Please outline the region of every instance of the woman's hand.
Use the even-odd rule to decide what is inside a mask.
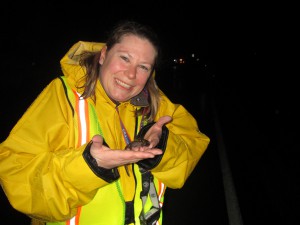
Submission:
[[[144,149],[137,151],[133,150],[112,150],[108,147],[104,145],[103,144],[103,140],[102,136],[99,135],[95,135],[92,139],[92,144],[90,149],[90,153],[92,156],[97,162],[98,166],[100,166],[107,169],[111,169],[122,165],[125,165],[138,162],[138,161],[149,158],[153,158],[157,155],[158,155],[162,154],[162,150],[158,149],[152,149],[148,147],[143,147]]]
[[[160,118],[159,119],[147,132],[144,137],[144,139],[148,140],[150,143],[149,148],[153,148],[154,147],[159,143],[161,137],[162,131],[162,126],[168,123],[172,120],[172,117],[168,116],[164,116]]]
[[[120,166],[138,162],[138,161],[149,158],[153,158],[157,155],[163,154],[162,149],[152,148],[158,144],[162,133],[162,129],[163,125],[164,125],[173,119],[169,116],[163,116],[149,129],[145,135],[144,139],[148,140],[151,144],[148,146],[134,148],[130,150],[112,150],[108,147],[103,144],[103,138],[99,135],[95,135],[92,139],[92,144],[90,149],[90,153],[97,162],[98,166],[100,166],[107,169],[111,169]]]

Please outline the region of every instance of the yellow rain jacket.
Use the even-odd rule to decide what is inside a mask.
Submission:
[[[46,221],[65,221],[75,216],[78,208],[91,202],[97,193],[98,189],[105,188],[109,183],[95,174],[85,160],[83,154],[91,137],[82,145],[78,147],[76,142],[78,131],[74,124],[74,115],[67,97],[65,88],[61,81],[58,77],[50,83],[35,100],[15,126],[7,138],[0,146],[0,179],[2,187],[11,205],[17,210],[31,217]],[[168,115],[174,119],[167,125],[168,133],[167,145],[161,160],[151,171],[154,177],[169,188],[181,188],[193,170],[209,144],[209,138],[198,129],[197,123],[190,113],[181,105],[172,103],[161,91],[162,98],[155,120],[163,116]],[[137,107],[128,102],[123,102],[118,106],[119,116],[115,108],[117,106],[109,99],[99,81],[96,87],[96,103],[87,98],[88,103],[93,105],[106,143],[111,149],[124,149],[126,145],[121,129],[119,115],[129,134],[133,136],[135,131],[135,121],[134,113]],[[83,42],[77,42],[60,61],[65,80],[69,87],[80,92],[76,87],[81,86],[80,79],[84,74],[84,70],[78,65],[79,55],[85,50],[98,51],[103,47],[103,43]],[[124,200],[129,201],[140,194],[135,192],[136,185],[134,176],[127,176],[124,165],[117,168],[120,176],[118,180]]]

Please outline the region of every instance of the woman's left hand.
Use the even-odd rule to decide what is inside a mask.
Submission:
[[[150,143],[149,148],[153,148],[154,147],[159,143],[161,137],[162,131],[162,126],[172,121],[172,117],[168,116],[164,116],[160,118],[159,119],[147,132],[144,137],[144,139],[148,140]]]

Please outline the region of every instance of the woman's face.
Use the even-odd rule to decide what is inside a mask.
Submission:
[[[127,35],[122,38],[121,42],[114,45],[108,52],[105,46],[101,52],[99,63],[101,64],[100,73],[100,80],[108,96],[113,100],[120,102],[127,101],[141,92],[151,74],[157,52],[153,46],[148,40],[140,38],[134,35]]]

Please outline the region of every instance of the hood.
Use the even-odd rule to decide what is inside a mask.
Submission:
[[[77,82],[84,76],[85,72],[83,68],[79,65],[80,55],[85,51],[95,51],[93,52],[100,51],[105,45],[105,43],[79,41],[79,42],[75,43],[60,61],[62,71],[64,75],[68,80],[73,87],[77,86],[77,85],[81,86],[81,84]]]

